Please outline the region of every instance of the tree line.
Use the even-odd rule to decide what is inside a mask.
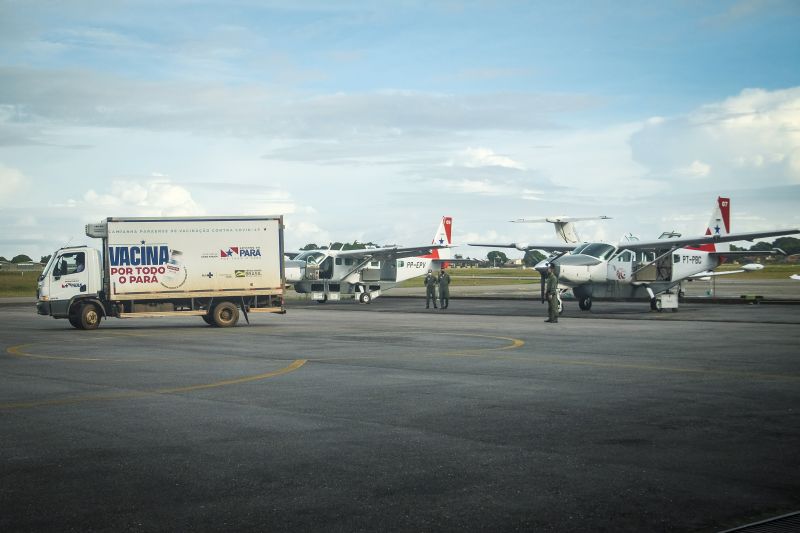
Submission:
[[[24,254],[20,254],[15,256],[10,260],[0,255],[0,262],[5,262],[14,264],[27,263],[33,262],[33,259],[28,256]],[[41,256],[39,263],[45,264],[50,259],[51,255]]]

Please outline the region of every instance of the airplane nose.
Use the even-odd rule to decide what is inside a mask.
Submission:
[[[534,266],[534,269],[541,273],[546,271],[549,264],[549,261],[545,260],[543,260],[539,262]]]

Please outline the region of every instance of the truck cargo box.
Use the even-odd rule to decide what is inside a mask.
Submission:
[[[111,300],[141,300],[173,297],[245,296],[255,294],[282,294],[284,285],[283,260],[282,217],[227,217],[223,218],[108,218],[104,229],[100,223],[87,226],[87,234],[105,237],[104,263],[106,284]]]

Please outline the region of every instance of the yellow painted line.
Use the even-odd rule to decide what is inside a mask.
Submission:
[[[456,350],[444,352],[435,352],[423,354],[425,356],[453,356],[476,357],[480,356],[483,352],[506,350],[518,348],[525,345],[525,341],[521,339],[500,336],[460,333],[440,333],[440,335],[447,335],[463,337],[465,336],[510,341],[510,344],[497,347],[477,348],[472,349]],[[364,355],[362,356],[347,356],[329,357],[317,359],[311,359],[321,362],[372,359],[380,357],[379,355]]]
[[[300,359],[294,361],[288,366],[275,371],[257,375],[244,377],[207,384],[202,384],[176,388],[160,389],[153,392],[157,394],[172,394],[220,387],[248,383],[282,375],[295,371],[307,363],[308,359]]]
[[[0,410],[6,410],[30,408],[49,406],[61,406],[81,403],[138,398],[156,395],[168,395],[242,384],[262,380],[287,374],[300,368],[308,362],[305,358],[294,361],[286,367],[270,372],[233,379],[226,380],[205,384],[200,384],[182,387],[157,389],[152,391],[134,391],[105,395],[76,397],[36,401],[0,403]]]
[[[453,356],[459,356],[476,357],[486,352],[507,350],[519,348],[525,345],[525,340],[510,337],[483,335],[478,334],[456,333],[442,333],[442,335],[450,335],[464,337],[473,337],[495,339],[510,341],[510,344],[498,347],[488,348],[479,348],[459,350],[444,352],[440,355]]]
[[[791,375],[733,371],[679,367],[672,367],[623,363],[605,363],[586,361],[572,361],[560,359],[544,358],[538,358],[534,356],[527,358],[516,356],[498,356],[497,359],[510,360],[536,364],[548,364],[566,366],[582,366],[602,368],[624,369],[705,375],[712,376],[741,377],[746,378],[800,381],[800,375]]]
[[[6,349],[7,353],[15,357],[52,360],[73,361],[82,362],[91,361],[114,362],[122,361],[120,359],[112,360],[103,358],[81,357],[76,357],[54,356],[40,354],[28,353],[25,349],[36,344],[42,344],[42,342],[37,342],[12,346]]]

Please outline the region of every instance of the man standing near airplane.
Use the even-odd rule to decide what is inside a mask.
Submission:
[[[544,321],[550,323],[558,323],[558,300],[557,296],[558,288],[558,279],[554,272],[554,266],[550,263],[547,268],[546,285],[546,295],[548,303],[549,320]]]
[[[437,276],[433,273],[431,268],[426,275],[424,280],[424,284],[426,288],[426,310],[430,307],[431,298],[433,301],[433,305],[435,309],[437,308],[436,299],[437,299],[436,290],[436,286],[438,281]]]
[[[439,287],[439,291],[440,303],[441,309],[447,309],[449,305],[449,289],[450,277],[449,273],[444,269],[446,268],[443,264],[438,278]]]

